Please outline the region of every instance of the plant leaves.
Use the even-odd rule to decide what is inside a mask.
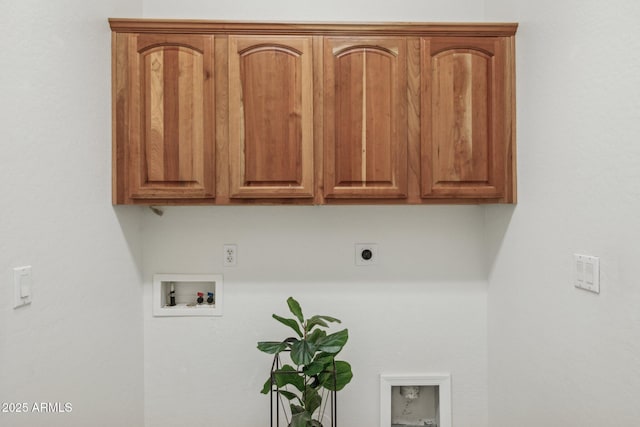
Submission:
[[[288,343],[286,341],[280,342],[274,342],[270,341],[268,342],[258,342],[257,347],[259,350],[269,354],[275,354],[279,353],[284,350],[288,347]]]
[[[305,328],[305,332],[310,332],[314,327],[318,326],[327,327],[329,326],[327,322],[334,322],[341,323],[341,320],[328,316],[322,316],[316,315],[307,320]]]
[[[328,371],[324,372],[319,375],[320,385],[329,390],[336,391],[342,390],[351,380],[354,377],[349,363],[344,361],[335,361],[335,378],[334,375],[334,369],[332,365]]]
[[[326,331],[319,329],[315,329],[312,333],[307,335],[307,340],[315,345],[322,338],[326,337],[327,335]]]
[[[318,392],[315,389],[308,386],[304,394],[304,405],[308,413],[312,415],[321,405],[322,399]]]
[[[278,390],[279,393],[290,401],[295,399],[299,402],[302,403],[299,397],[299,396],[294,393],[290,392],[286,390]]]
[[[318,349],[322,351],[327,353],[336,354],[342,350],[348,339],[348,328],[343,330],[329,335],[318,340],[316,344]]]
[[[294,319],[284,318],[273,313],[272,317],[285,325],[290,327],[291,328],[296,332],[299,337],[303,337],[303,335],[298,324]]]
[[[323,353],[317,353],[312,362],[308,364],[303,368],[303,372],[308,376],[312,376],[317,375],[333,366],[333,362],[335,355],[327,353],[321,352]]]
[[[324,371],[330,362],[316,361],[314,361],[304,367],[303,371],[307,376],[311,377],[319,374]]]
[[[277,388],[280,388],[290,384],[292,385],[300,391],[304,391],[305,387],[304,379],[296,369],[290,365],[285,365],[281,368],[273,372],[274,382]]]
[[[309,319],[308,319],[306,324],[305,329],[306,332],[310,332],[314,327],[319,326],[325,327],[325,328],[329,326],[325,321],[321,319],[317,316],[315,316]]]
[[[308,427],[311,423],[311,414],[304,410],[300,412],[293,413],[293,404],[292,407],[292,415],[291,422],[288,427]]]
[[[300,305],[293,297],[288,297],[287,302],[288,306],[292,314],[294,314],[301,324],[305,323],[304,322],[304,319]]]
[[[304,407],[298,405],[292,404],[290,406],[292,414],[297,414],[305,412],[305,411]]]
[[[324,352],[319,352],[321,353],[317,353],[314,359],[314,362],[320,362],[325,364],[326,365],[333,362],[334,358],[335,358],[335,354],[332,354]]]
[[[268,394],[271,389],[272,384],[271,379],[272,378],[268,378],[263,387],[261,391],[262,394]]]
[[[291,350],[290,356],[292,361],[298,366],[303,365],[307,365],[312,361],[314,356],[316,352],[316,346],[312,343],[306,340],[300,340],[292,345]]]

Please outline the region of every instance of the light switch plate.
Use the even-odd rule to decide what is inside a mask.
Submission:
[[[578,254],[574,254],[574,263],[575,287],[596,293],[600,293],[600,276],[599,257]]]
[[[14,308],[18,308],[32,303],[32,270],[31,266],[15,267],[14,270]]]

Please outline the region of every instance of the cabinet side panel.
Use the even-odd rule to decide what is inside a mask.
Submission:
[[[127,204],[127,186],[126,149],[128,142],[128,118],[129,98],[127,64],[127,58],[128,34],[112,33],[112,156],[112,204]]]

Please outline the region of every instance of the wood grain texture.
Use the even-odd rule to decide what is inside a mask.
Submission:
[[[340,23],[324,22],[250,22],[227,21],[152,19],[109,18],[109,23],[112,30],[116,32],[201,34],[252,35],[304,35],[341,36],[512,36],[516,34],[518,23],[441,23],[389,22],[385,23],[347,22]]]
[[[324,129],[324,85],[323,72],[324,66],[323,55],[324,37],[320,36],[313,36],[313,43],[314,58],[313,65],[314,91],[313,95],[314,113],[314,176],[315,180],[313,204],[320,204],[324,203],[324,158],[323,151]]]
[[[278,197],[314,197],[313,175],[313,74],[312,37],[251,37],[229,36],[229,52],[230,158],[231,198]]]
[[[515,42],[516,23],[308,23],[109,19],[112,30],[113,204],[387,204],[516,203]]]
[[[324,137],[324,181],[325,197],[362,198],[370,197],[383,198],[402,198],[407,196],[406,83],[406,41],[402,38],[376,39],[326,38],[324,49],[325,120]]]
[[[419,203],[422,201],[420,189],[420,179],[422,167],[420,155],[421,145],[421,130],[420,126],[421,108],[421,83],[420,79],[421,73],[421,48],[420,39],[416,37],[407,38],[407,145],[408,149],[407,164],[408,168],[407,181],[408,194],[407,203]],[[426,171],[431,169],[425,168]]]
[[[115,172],[116,181],[125,183],[115,186],[117,203],[133,203],[137,200],[194,199],[209,200],[215,198],[215,184],[213,98],[213,36],[141,35],[118,35],[115,49],[118,63],[115,87],[116,117],[116,140],[120,159]]]
[[[422,173],[422,197],[484,197],[494,199],[503,197],[505,185],[503,145],[508,142],[510,136],[506,135],[502,126],[507,110],[505,94],[505,53],[499,38],[436,38],[423,40],[423,69],[422,82],[425,89],[423,100],[423,166],[431,169]]]
[[[128,60],[128,35],[113,33],[112,38],[112,204],[126,204],[128,200],[128,174],[127,155],[129,119],[129,99]]]
[[[215,96],[215,110],[216,164],[216,203],[225,204],[231,203],[229,197],[229,125],[229,78],[228,71],[229,67],[228,52],[229,45],[227,36],[216,36],[215,41]]]

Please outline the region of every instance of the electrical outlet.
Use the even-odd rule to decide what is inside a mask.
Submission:
[[[233,244],[225,244],[223,248],[224,248],[223,253],[223,263],[225,267],[237,266],[237,245]]]
[[[378,260],[378,252],[376,244],[355,244],[355,264],[358,266],[364,266],[373,265],[377,264]]]

